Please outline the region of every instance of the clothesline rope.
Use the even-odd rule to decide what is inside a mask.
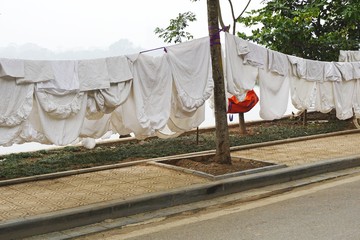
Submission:
[[[141,51],[140,54],[142,53],[151,52],[149,51],[154,51],[158,50],[163,49],[166,54],[167,52],[167,51],[166,47],[157,47],[159,48],[155,48],[147,50]]]

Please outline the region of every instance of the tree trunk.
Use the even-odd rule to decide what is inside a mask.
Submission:
[[[246,134],[247,131],[246,130],[245,120],[244,113],[239,113],[239,122],[240,134]]]
[[[219,31],[218,14],[218,0],[207,0],[208,22],[210,41],[212,68],[214,83],[214,102],[215,116],[216,138],[216,150],[215,161],[219,163],[226,164],[231,164],[229,136],[226,113],[226,101],[223,72],[221,52],[221,44]]]

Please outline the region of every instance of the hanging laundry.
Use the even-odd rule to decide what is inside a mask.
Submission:
[[[88,91],[92,90],[105,89],[110,87],[110,79],[107,68],[106,60],[104,59],[91,59],[87,60],[79,60],[78,63],[78,74],[80,85],[80,91]]]
[[[359,62],[360,60],[360,51],[342,50],[340,50],[339,57],[339,62]]]
[[[0,77],[4,77],[21,78],[25,76],[24,64],[24,60],[16,59],[10,59],[0,58]]]
[[[116,57],[112,57],[106,58],[107,69],[109,74],[110,82],[111,83],[118,83],[130,80],[133,78],[132,74],[127,57],[123,56],[118,56]]]
[[[307,70],[306,66],[306,60],[295,56],[287,55],[290,65],[291,70],[290,73],[294,76],[296,77],[305,79],[306,77]]]
[[[78,138],[85,118],[86,112],[87,94],[86,92],[72,93],[65,95],[54,95],[36,90],[35,93],[34,107],[31,115],[30,121],[34,129],[38,132],[44,134],[51,143],[61,146],[67,145],[72,143]]]
[[[346,81],[355,80],[354,73],[354,67],[352,63],[348,62],[334,62],[334,64],[337,68],[339,71],[341,75],[341,78]]]
[[[259,99],[254,90],[249,90],[251,91],[248,91],[244,100],[239,102],[235,96],[233,96],[230,98],[228,98],[228,108],[227,113],[244,113],[249,111],[256,105],[259,100]]]
[[[244,101],[246,94],[246,92],[254,88],[258,75],[258,68],[251,65],[245,64],[242,55],[238,55],[237,46],[241,40],[237,37],[229,33],[225,33],[225,65],[225,78],[226,82],[227,90],[230,94],[235,96],[240,101]]]
[[[165,127],[170,115],[171,102],[172,80],[171,70],[168,62],[164,55],[155,57],[144,54],[137,54],[128,56],[133,65],[133,86],[127,99],[121,107],[123,112],[122,118],[125,128],[131,130],[137,138],[143,138],[155,135],[155,131],[160,130]]]
[[[166,56],[169,62],[174,81],[174,85],[177,95],[175,101],[179,101],[179,106],[181,106],[182,110],[191,113],[204,104],[207,99],[212,95],[214,84],[212,77],[212,72],[210,50],[210,42],[209,37],[207,37],[167,47],[167,52]]]
[[[54,74],[50,61],[27,60],[26,60],[24,60],[24,77],[22,77],[16,78],[16,84],[35,83],[42,82],[52,80],[54,80]]]
[[[22,125],[28,118],[32,109],[33,105],[33,100],[34,84],[27,84],[17,85],[14,79],[4,78],[0,78],[0,87],[2,100],[0,106],[0,144],[5,146],[12,145],[14,140],[20,133],[22,129]]]
[[[54,75],[54,79],[45,82],[41,82],[37,83],[37,89],[41,90],[45,88],[47,92],[59,95],[62,95],[73,92],[78,92],[80,89],[80,85],[78,76],[77,65],[77,61],[52,61],[50,62]]]
[[[335,108],[334,91],[332,82],[325,81],[323,82],[316,82],[316,91],[317,89],[316,95],[315,106],[315,110],[323,113],[327,113],[331,111],[331,110]]]
[[[324,81],[342,81],[343,78],[342,77],[341,73],[337,67],[336,66],[334,62],[324,62]]]
[[[336,117],[341,120],[345,120],[350,118],[353,117],[353,99],[354,95],[355,83],[357,81],[337,81],[332,83],[333,84],[334,98],[336,113]]]
[[[237,43],[237,49],[238,55],[242,56],[244,63],[247,64],[257,67],[261,69],[267,68],[267,49],[261,46],[257,45],[245,40],[238,38]]]
[[[288,103],[290,86],[289,79],[289,63],[287,60],[287,56],[281,53],[272,50],[268,50],[266,55],[264,54],[265,59],[266,67],[262,69],[259,69],[259,77],[260,99],[260,110],[259,114],[262,119],[269,120],[278,119],[282,117],[285,113],[287,109]]]

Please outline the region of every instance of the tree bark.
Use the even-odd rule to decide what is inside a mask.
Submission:
[[[222,62],[221,51],[221,44],[219,31],[218,14],[219,11],[218,0],[207,0],[208,22],[210,41],[212,68],[214,83],[214,101],[215,117],[216,139],[216,150],[215,161],[219,163],[226,164],[231,164],[230,149],[229,134],[227,122],[226,111],[226,101],[224,81]]]

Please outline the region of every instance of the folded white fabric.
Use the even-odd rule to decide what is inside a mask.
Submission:
[[[288,56],[284,54],[276,51],[270,50],[268,50],[268,70],[272,72],[282,76],[288,76],[289,72],[289,62],[287,57]]]
[[[244,63],[247,64],[258,67],[262,69],[268,67],[264,64],[266,64],[268,58],[267,53],[268,53],[267,49],[261,46],[252,43],[243,39],[239,38],[237,42],[237,46],[238,54],[243,57]]]
[[[307,68],[306,60],[302,58],[297,57],[295,56],[287,55],[289,62],[290,62],[291,72],[292,75],[297,77],[300,78],[306,78]]]
[[[102,89],[109,88],[110,86],[110,79],[107,68],[106,61],[105,59],[92,59],[88,60],[79,60],[78,63],[78,74],[80,85],[80,91],[86,91]]]
[[[340,72],[342,79],[346,81],[352,80],[356,79],[354,77],[353,65],[349,62],[334,62],[335,65]]]
[[[0,77],[12,77],[17,78],[24,77],[25,75],[24,64],[24,60],[16,59],[12,59],[0,58]]]
[[[225,62],[224,66],[226,75],[225,76],[227,87],[227,91],[231,94],[235,96],[240,102],[245,98],[247,91],[248,91],[254,88],[258,75],[258,68],[253,66],[244,64],[242,57],[238,55],[237,48],[237,41],[244,41],[230,33],[225,33]]]
[[[127,81],[133,78],[130,68],[128,60],[125,56],[119,56],[115,57],[110,57],[106,58],[107,69],[109,74],[110,82],[111,83],[117,83],[125,81]]]
[[[353,73],[354,79],[360,80],[360,62],[353,62],[351,63],[353,67]]]
[[[306,80],[311,81],[318,81],[316,82],[325,81],[324,70],[326,63],[321,61],[312,60],[306,59]]]
[[[43,82],[45,81],[54,80],[54,73],[50,61],[30,60],[24,60],[24,77],[16,78],[16,84],[33,83]]]
[[[360,51],[343,50],[340,50],[339,57],[339,62],[356,62],[360,61]]]
[[[335,66],[334,62],[324,62],[324,80],[327,81],[341,81],[342,79],[341,73],[337,67]]]
[[[183,111],[191,113],[195,112],[197,108],[203,105],[208,98],[212,95],[214,84],[212,74],[209,37],[205,37],[199,39],[171,46],[167,47],[167,52],[166,56],[169,62],[177,95],[174,100],[177,100]]]
[[[50,61],[51,65],[54,75],[54,79],[50,80],[46,82],[41,82],[37,84],[37,88],[41,90],[42,89],[46,89],[49,93],[50,91],[56,94],[67,94],[67,93],[79,91],[79,82],[77,68],[77,61]]]

